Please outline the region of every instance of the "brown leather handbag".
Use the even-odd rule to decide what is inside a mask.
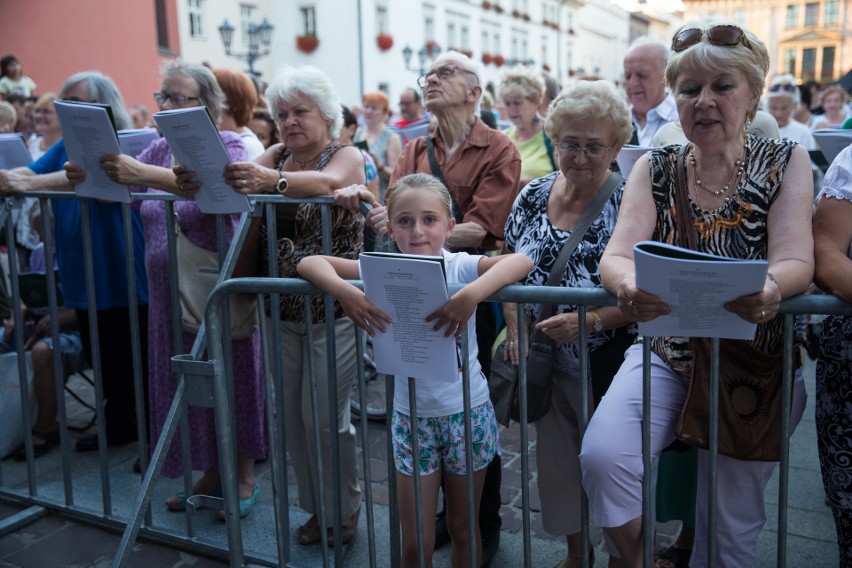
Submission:
[[[779,461],[782,419],[783,354],[764,353],[745,340],[721,339],[719,351],[719,399],[718,450],[720,454],[746,461]],[[711,343],[709,338],[690,338],[690,346],[693,354],[692,375],[689,390],[675,428],[675,436],[686,444],[705,449],[709,449]],[[693,227],[685,176],[685,155],[689,146],[684,144],[678,157],[677,174],[676,216],[680,246],[697,251],[696,236]],[[795,357],[793,369],[801,365],[799,350],[794,350]]]

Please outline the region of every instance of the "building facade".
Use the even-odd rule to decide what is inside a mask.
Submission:
[[[686,7],[685,19],[714,18],[729,20],[742,24],[754,32],[766,43],[771,59],[770,76],[783,73],[791,73],[800,81],[814,79],[824,85],[837,80],[852,68],[852,34],[850,18],[850,0],[760,0],[756,2],[745,0],[683,0]]]

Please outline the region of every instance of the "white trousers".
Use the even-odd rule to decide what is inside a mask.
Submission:
[[[641,489],[643,473],[641,431],[642,415],[642,344],[637,344],[627,350],[625,361],[591,420],[583,440],[580,458],[584,487],[587,493],[594,523],[602,527],[619,527],[642,515]],[[750,567],[754,561],[758,535],[766,522],[764,491],[777,462],[747,462],[719,455],[717,473],[717,567]],[[689,378],[676,373],[657,356],[651,353],[651,454],[656,458],[674,439],[673,430],[688,390]],[[700,450],[699,454],[696,511],[696,539],[690,566],[700,568],[707,564],[707,518],[708,510],[707,487],[708,451]],[[807,396],[800,369],[795,376],[791,422],[791,431],[795,429],[804,411]]]

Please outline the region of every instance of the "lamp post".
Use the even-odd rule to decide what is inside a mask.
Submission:
[[[235,29],[226,19],[218,28],[222,42],[225,48],[226,55],[246,60],[248,65],[248,73],[253,77],[257,79],[261,74],[254,69],[254,62],[270,54],[270,47],[274,28],[265,17],[260,24],[250,23],[248,27],[249,45],[248,53],[235,53],[231,51],[231,46]]]
[[[402,49],[402,53],[406,69],[421,75],[425,74],[427,65],[436,59],[442,51],[439,45],[433,41],[429,41],[418,50],[417,55],[418,55],[419,67],[412,67],[411,62],[414,51],[408,44]]]

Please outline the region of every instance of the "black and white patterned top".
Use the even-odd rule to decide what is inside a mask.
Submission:
[[[511,251],[524,254],[533,260],[534,267],[522,283],[526,285],[546,286],[550,271],[564,244],[572,234],[555,227],[548,218],[547,207],[552,185],[561,173],[555,172],[546,176],[535,179],[521,191],[515,201],[505,226],[505,245]],[[601,257],[614,229],[622,197],[623,182],[612,194],[568,261],[561,283],[565,287],[586,288],[602,287],[599,266]],[[579,372],[579,341],[557,344],[556,370],[563,375],[577,376]],[[588,329],[588,350],[594,351],[614,337],[615,330],[606,330],[597,334]],[[526,314],[530,321],[535,321],[540,311],[540,304],[526,304]],[[565,305],[556,306],[554,314],[577,312],[577,305]]]
[[[767,221],[770,208],[780,193],[783,177],[796,143],[748,135],[745,156],[745,176],[730,199],[714,210],[707,211],[699,208],[690,198],[690,205],[697,235],[697,246],[700,251],[726,257],[752,260],[767,259],[768,247]],[[675,187],[677,156],[681,146],[673,145],[649,152],[653,196],[656,208],[656,225],[652,240],[678,245]],[[688,337],[654,337],[651,348],[674,370],[687,376],[691,373],[692,354],[688,347]],[[779,315],[771,321],[758,325],[753,345],[765,353],[777,353],[780,348],[783,334],[783,317]]]

